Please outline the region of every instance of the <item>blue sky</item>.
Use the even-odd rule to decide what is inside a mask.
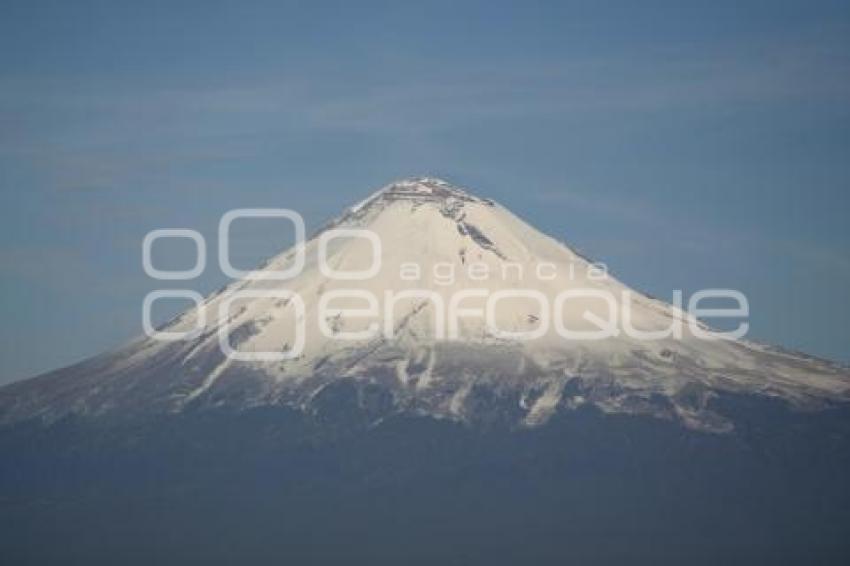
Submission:
[[[33,375],[111,348],[140,333],[142,297],[157,285],[144,275],[140,262],[142,237],[153,228],[186,227],[201,230],[212,246],[206,275],[186,286],[206,293],[226,281],[214,262],[216,223],[223,212],[233,207],[288,207],[300,211],[313,226],[392,179],[423,174],[442,176],[496,199],[547,232],[606,262],[626,283],[666,299],[675,288],[730,287],[745,291],[752,305],[751,337],[850,362],[850,129],[850,9],[846,2],[605,2],[154,3],[4,1],[0,31],[0,382]],[[245,267],[282,246],[284,230],[256,225],[242,230],[237,251]]]

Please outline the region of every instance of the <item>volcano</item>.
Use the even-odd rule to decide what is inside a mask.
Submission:
[[[838,365],[743,340],[720,339],[694,335],[687,312],[632,290],[566,245],[544,235],[497,204],[441,180],[426,178],[394,182],[350,209],[303,244],[283,252],[158,330],[163,333],[189,336],[179,341],[144,337],[117,351],[1,390],[0,409],[4,422],[38,419],[50,421],[72,414],[87,416],[166,412],[225,406],[240,409],[273,404],[307,408],[323,389],[343,379],[387,392],[394,411],[408,411],[473,422],[480,405],[470,395],[478,391],[509,404],[508,419],[531,426],[545,422],[555,411],[589,403],[607,412],[643,413],[680,421],[691,427],[722,431],[735,426],[706,407],[716,393],[743,393],[784,399],[798,407],[821,407],[850,398],[850,374]],[[612,316],[627,310],[632,336],[619,328],[598,337]],[[490,322],[484,315],[488,299],[520,290],[520,296],[502,298],[494,305]],[[563,332],[557,333],[553,322],[541,329],[541,318],[557,320]],[[553,313],[558,294],[574,293]],[[303,264],[291,279],[277,275]],[[342,234],[320,245],[323,236],[335,230]],[[369,231],[371,241],[350,230]]]
[[[609,563],[810,561],[842,563],[849,555],[850,370],[840,364],[726,335],[703,324],[690,310],[636,292],[566,244],[546,236],[498,204],[438,178],[413,178],[392,183],[343,212],[341,216],[157,329],[113,352],[0,389],[0,446],[7,464],[1,476],[6,553],[20,562],[230,561],[335,563],[342,561],[447,563]],[[45,536],[57,541],[55,547],[34,544]]]

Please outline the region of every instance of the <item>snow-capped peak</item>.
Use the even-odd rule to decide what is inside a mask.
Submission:
[[[413,410],[460,419],[474,418],[480,390],[508,405],[527,426],[541,423],[556,411],[590,403],[605,411],[646,413],[679,420],[694,427],[725,431],[730,425],[711,411],[710,399],[722,392],[777,396],[803,406],[850,398],[847,370],[818,360],[781,353],[743,340],[701,340],[690,330],[667,337],[666,329],[691,319],[679,309],[633,291],[560,242],[541,233],[499,205],[440,179],[421,177],[392,182],[353,207],[304,244],[278,254],[247,280],[237,281],[175,319],[165,330],[191,333],[191,339],[173,343],[144,338],[125,349],[87,363],[83,368],[58,371],[52,378],[19,385],[28,395],[0,395],[4,418],[79,411],[99,413],[130,405],[178,410],[191,406],[280,403],[307,406],[318,391],[341,378],[379,386],[390,392],[399,410]],[[651,340],[618,331],[601,340],[566,340],[561,328],[592,334],[613,310],[629,312],[628,322],[644,335],[661,335]],[[274,276],[296,265],[301,252],[304,264],[293,279]],[[567,304],[557,302],[566,293],[580,296]],[[237,353],[227,357],[223,344]]]

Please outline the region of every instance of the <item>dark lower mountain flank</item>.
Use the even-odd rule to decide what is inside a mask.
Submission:
[[[529,429],[506,428],[497,421],[475,427],[434,418],[395,414],[377,390],[365,404],[360,391],[340,385],[307,413],[278,406],[240,411],[193,411],[147,420],[66,419],[46,427],[27,422],[0,431],[0,555],[4,564],[658,564],[847,564],[850,554],[850,412],[845,408],[798,413],[781,402],[752,397],[720,397],[713,408],[736,422],[736,431],[722,435],[690,430],[675,422],[626,414],[607,415],[590,406],[558,413],[545,425]]]

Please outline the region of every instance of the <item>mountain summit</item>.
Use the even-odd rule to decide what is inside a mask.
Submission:
[[[695,335],[713,333],[681,309],[634,291],[567,246],[541,233],[500,205],[437,178],[414,178],[394,182],[350,208],[308,240],[284,251],[173,320],[159,331],[189,336],[169,342],[144,336],[117,351],[0,390],[0,419],[7,423],[33,419],[52,421],[68,415],[155,414],[219,407],[292,406],[311,412],[341,382],[356,388],[360,404],[378,404],[377,414],[411,412],[470,422],[495,418],[526,426],[540,425],[555,413],[590,404],[607,413],[643,414],[680,422],[688,427],[721,432],[732,430],[735,423],[711,410],[711,400],[722,393],[747,394],[783,399],[797,407],[819,407],[850,398],[850,377],[843,367],[743,340],[709,339]],[[606,329],[613,312],[617,327],[602,339],[586,338]],[[668,328],[681,327],[680,336],[666,335]]]
[[[455,199],[484,202],[471,194],[465,189],[438,178],[430,177],[413,177],[394,182],[382,188],[361,204],[365,204],[381,198],[417,200],[438,200]]]

